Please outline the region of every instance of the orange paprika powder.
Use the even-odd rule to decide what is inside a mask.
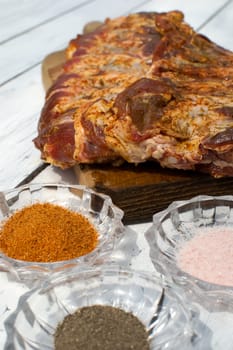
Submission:
[[[88,219],[82,215],[60,206],[48,203],[37,203],[17,211],[5,222],[0,230],[0,250],[9,257],[20,260],[36,262],[53,262],[77,258],[90,252],[96,247],[98,240],[98,233]]]

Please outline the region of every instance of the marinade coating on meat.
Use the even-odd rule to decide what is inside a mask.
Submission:
[[[218,46],[202,35],[195,32],[183,19],[183,13],[176,11],[165,13],[138,13],[108,21],[92,33],[79,36],[71,42],[67,50],[68,59],[63,68],[63,72],[47,93],[46,101],[39,121],[38,136],[35,141],[36,146],[40,149],[44,160],[64,168],[79,163],[99,163],[108,162],[117,164],[123,161],[137,164],[149,160],[154,160],[160,163],[163,167],[204,171],[215,177],[233,176],[233,53]]]

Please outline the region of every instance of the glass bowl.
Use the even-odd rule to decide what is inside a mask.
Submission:
[[[124,229],[122,222],[123,212],[113,204],[109,196],[95,192],[92,190],[80,185],[74,186],[59,184],[31,184],[0,193],[0,222],[2,222],[16,211],[32,204],[45,202],[62,206],[73,211],[81,214],[88,218],[98,232],[98,243],[96,247],[92,252],[74,259],[64,261],[52,262],[31,262],[13,259],[7,256],[3,253],[0,253],[0,267],[6,271],[10,271],[15,274],[18,274],[19,278],[25,280],[38,279],[46,277],[48,273],[64,269],[76,265],[95,264],[102,263],[109,255],[113,250],[118,240],[123,235]]]
[[[16,311],[8,317],[5,323],[7,338],[4,350],[31,350],[49,350],[54,349],[54,336],[56,328],[66,316],[73,313],[81,307],[96,305],[106,305],[115,307],[131,313],[143,323],[147,330],[150,343],[150,349],[193,349],[193,345],[201,344],[200,330],[203,325],[199,325],[197,316],[189,312],[169,285],[153,273],[139,272],[115,266],[109,266],[103,265],[102,267],[85,269],[75,268],[62,273],[53,274],[39,287],[29,292],[20,298]]]
[[[233,229],[233,196],[224,196],[214,197],[201,195],[186,201],[178,201],[174,202],[165,210],[153,216],[153,223],[145,234],[147,240],[150,248],[150,256],[156,270],[172,280],[175,286],[184,290],[190,300],[199,304],[212,311],[225,311],[233,310],[233,286],[220,285],[208,282],[203,279],[200,279],[182,270],[178,265],[178,258],[181,247],[201,231],[207,232],[206,228],[214,230],[224,227]]]

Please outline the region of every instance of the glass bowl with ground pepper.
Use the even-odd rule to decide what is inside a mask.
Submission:
[[[34,276],[43,276],[50,272],[76,265],[95,264],[102,263],[107,256],[112,252],[117,241],[123,234],[124,228],[122,222],[123,212],[113,204],[110,197],[91,190],[83,186],[73,186],[58,184],[31,184],[0,193],[0,265],[6,265],[13,269],[23,277],[30,279],[30,273]]]
[[[161,212],[154,215],[152,225],[145,234],[150,247],[150,256],[156,269],[173,281],[175,286],[184,290],[190,300],[208,309],[218,311],[233,310],[233,271],[232,267],[233,261],[233,196],[209,196],[201,195],[186,201],[178,201],[171,204],[168,208]]]
[[[200,331],[205,329],[204,325],[199,323],[198,315],[191,314],[172,289],[170,285],[152,273],[140,272],[114,266],[104,265],[100,268],[80,269],[75,268],[64,273],[53,274],[49,279],[44,282],[40,288],[36,288],[23,296],[20,300],[16,311],[6,320],[5,325],[7,333],[7,341],[5,349],[30,350],[52,350],[75,350],[130,350],[195,349],[203,349],[203,339],[200,335]]]

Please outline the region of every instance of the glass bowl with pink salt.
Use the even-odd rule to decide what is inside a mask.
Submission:
[[[80,185],[46,184],[30,184],[0,193],[0,268],[18,275],[19,279],[33,283],[39,279],[47,277],[48,273],[66,269],[73,266],[83,266],[91,264],[102,264],[112,253],[117,243],[124,235],[125,228],[122,222],[123,212],[113,204],[110,197]]]
[[[90,349],[102,350],[106,349],[127,350],[131,349],[150,350],[208,349],[211,335],[207,328],[199,319],[199,315],[190,311],[171,287],[171,285],[153,273],[141,271],[110,265],[103,265],[96,268],[76,268],[53,274],[37,288],[35,288],[22,296],[14,313],[9,316],[5,323],[7,338],[5,349],[29,350]],[[141,324],[142,328],[135,324],[135,318]],[[132,317],[122,317],[122,312],[127,314]]]
[[[172,203],[168,208],[161,212],[157,213],[153,216],[153,223],[145,234],[147,240],[150,248],[150,257],[156,269],[174,282],[174,287],[180,288],[185,291],[189,298],[209,309],[216,310],[233,309],[233,271],[232,267],[233,263],[233,196],[216,196],[216,197],[201,195],[185,201],[177,201]]]

